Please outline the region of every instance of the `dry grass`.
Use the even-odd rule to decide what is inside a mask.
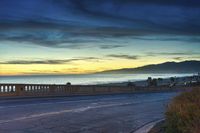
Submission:
[[[199,88],[195,88],[191,91],[189,92],[185,92],[175,98],[172,102],[168,107],[168,109],[166,113],[166,133],[200,133],[200,86]]]

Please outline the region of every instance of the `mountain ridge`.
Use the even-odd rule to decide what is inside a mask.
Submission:
[[[99,72],[98,73],[108,74],[123,73],[135,73],[137,74],[142,73],[140,74],[147,73],[196,73],[200,72],[200,61],[198,60],[185,60],[187,61],[177,62],[166,62],[158,64],[152,64],[139,67],[135,68],[126,68],[120,69],[110,70]]]

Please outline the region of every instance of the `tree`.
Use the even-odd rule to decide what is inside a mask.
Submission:
[[[158,81],[163,81],[163,78],[158,78]]]
[[[157,84],[157,79],[154,78],[152,81],[152,86],[155,86],[156,88]]]
[[[176,82],[175,81],[175,78],[174,77],[170,77],[171,84],[172,83]]]
[[[129,87],[135,87],[136,85],[132,82],[128,82],[127,85]]]
[[[156,80],[160,83],[158,84],[162,84],[163,80],[163,78],[159,78]]]
[[[71,83],[69,82],[67,82],[66,85],[71,85]]]
[[[147,80],[148,86],[152,86],[152,78],[150,77],[149,76]]]
[[[149,87],[153,86],[157,86],[157,79],[154,78],[153,80],[151,77],[148,77],[147,82],[148,82],[148,86],[151,86]]]

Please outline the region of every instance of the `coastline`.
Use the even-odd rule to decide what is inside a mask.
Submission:
[[[176,92],[190,90],[194,87],[199,85],[199,83],[200,77],[195,75],[196,76],[178,77],[174,77],[162,79],[163,78],[157,78],[157,79],[149,77],[148,80],[145,80],[132,82],[112,83],[108,84],[88,85],[73,85],[69,82],[66,84],[12,84],[0,84],[1,89],[0,90],[0,97],[46,97],[53,96],[51,97],[62,96],[76,96],[85,95],[83,96],[90,95],[106,95],[113,94],[138,93],[159,92],[178,91]]]
[[[138,86],[143,86],[148,85],[144,82],[149,78],[147,77],[152,77],[152,79],[161,79],[164,81],[162,82],[159,81],[160,86],[166,82],[170,82],[170,81],[166,79],[170,79],[170,77],[184,78],[190,77],[195,74],[192,73],[188,74],[169,74],[164,74],[148,73],[146,74],[112,74],[114,75],[108,74],[93,74],[73,75],[34,75],[30,76],[26,75],[22,76],[14,76],[4,77],[0,76],[0,83],[12,83],[19,84],[17,83],[26,84],[65,84],[68,82],[69,82],[73,85],[116,85],[123,86],[130,82],[133,83],[134,83]]]
[[[193,77],[197,75],[194,75],[192,76],[175,77],[161,78],[156,78],[158,79],[162,79],[157,81],[158,82],[158,86],[169,85],[170,85],[171,81],[170,82],[170,78],[174,78],[176,79],[175,83],[176,81],[177,85],[186,85],[184,84],[189,83],[193,81]],[[140,86],[144,87],[148,85],[147,80],[146,78],[146,80],[130,81],[123,82],[111,83],[102,84],[98,84],[96,85],[101,85],[116,86],[126,86],[129,84],[127,83],[132,83],[136,86]],[[199,77],[200,78],[199,76],[196,77]]]

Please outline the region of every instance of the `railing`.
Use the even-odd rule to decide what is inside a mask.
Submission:
[[[0,93],[6,93],[15,92],[16,90],[15,85],[1,85],[0,88]]]
[[[34,97],[41,96],[59,96],[78,95],[89,95],[104,94],[123,93],[130,93],[135,91],[135,88],[133,87],[121,86],[105,86],[87,85],[58,85],[40,84],[0,84],[0,97],[7,96],[30,96]]]
[[[34,97],[53,96],[61,96],[80,95],[88,95],[107,94],[125,93],[142,92],[162,91],[177,90],[181,90],[189,88],[194,86],[176,86],[171,88],[168,86],[147,87],[143,87],[125,86],[108,86],[88,85],[65,85],[45,84],[0,84],[0,97],[16,97],[14,96],[21,97],[30,97],[28,96]]]

